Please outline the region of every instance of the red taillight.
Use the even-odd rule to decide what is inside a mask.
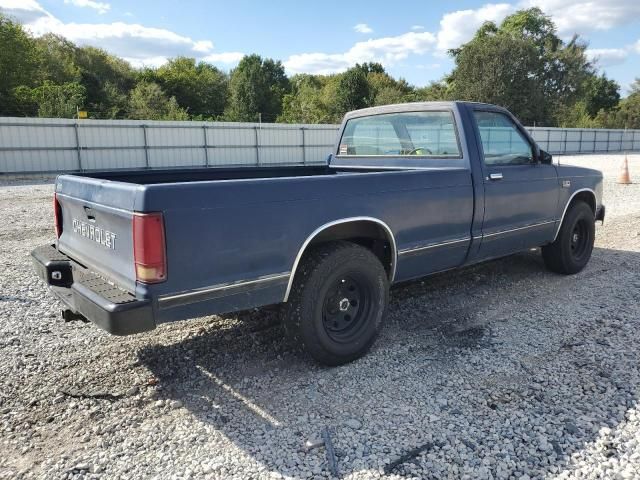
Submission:
[[[157,283],[166,280],[167,273],[166,264],[166,254],[164,224],[162,213],[149,213],[147,214],[134,214],[133,219],[133,236],[134,258],[136,277],[138,281],[146,283]]]
[[[54,193],[53,201],[54,215],[54,222],[56,234],[57,238],[60,238],[62,231],[62,213],[61,206],[57,199],[57,194]]]

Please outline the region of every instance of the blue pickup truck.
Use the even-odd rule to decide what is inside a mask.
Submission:
[[[328,162],[323,166],[97,172],[60,175],[56,180],[54,201],[56,240],[31,252],[36,271],[67,307],[64,318],[84,317],[116,336],[148,331],[165,322],[282,303],[283,324],[288,335],[317,361],[333,366],[360,358],[372,345],[382,326],[391,284],[507,255],[540,246],[546,267],[561,274],[575,274],[587,264],[593,249],[596,220],[604,220],[601,172],[554,163],[507,110],[493,105],[463,102],[430,102],[375,107],[346,114]]]

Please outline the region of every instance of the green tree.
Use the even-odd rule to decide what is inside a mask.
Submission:
[[[291,92],[283,96],[283,103],[282,112],[278,119],[279,122],[291,123],[329,123],[333,121],[324,99],[323,93],[323,89],[327,82],[327,77],[303,74],[294,76],[290,80],[291,88]]]
[[[214,118],[221,115],[226,105],[228,79],[226,75],[214,66],[203,62],[197,63],[194,58],[178,57],[159,67],[155,73],[157,81],[169,96],[173,96],[182,107],[187,109],[190,115],[202,118]]]
[[[621,101],[618,113],[618,128],[636,129],[640,129],[640,92],[634,93]]]
[[[46,80],[40,86],[33,88],[22,86],[15,88],[15,95],[20,101],[23,106],[36,114],[40,117],[51,118],[74,118],[81,107],[82,109],[85,99],[86,91],[84,87],[77,82],[65,83],[61,85],[54,84],[50,81]]]
[[[449,79],[452,98],[496,103],[509,108],[526,123],[557,124],[561,114],[584,97],[584,89],[588,79],[596,74],[585,54],[586,46],[576,35],[566,44],[557,36],[553,22],[537,8],[519,11],[507,17],[499,27],[492,23],[487,23],[481,27],[471,41],[457,49],[451,51],[456,65]]]
[[[494,29],[488,24],[469,42],[453,53],[456,66],[448,80],[451,84],[452,95],[454,99],[491,103],[500,105],[510,110],[526,124],[531,124],[544,118],[544,92],[541,76],[544,66],[535,44],[526,38],[518,37]]]
[[[40,53],[40,63],[39,67],[40,73],[44,79],[59,85],[66,83],[77,82],[81,81],[81,70],[76,61],[78,50],[75,44],[61,36],[49,33],[35,39]]]
[[[546,121],[552,121],[554,111],[560,108],[568,106],[582,98],[584,85],[587,80],[594,75],[594,69],[586,57],[585,52],[587,45],[576,35],[566,44],[557,36],[555,26],[550,17],[546,15],[538,8],[532,8],[521,10],[505,18],[498,31],[520,38],[523,38],[533,43],[540,53],[543,69],[537,72],[531,72],[540,79],[547,106],[545,111]]]
[[[367,75],[372,73],[385,74],[386,71],[383,65],[377,62],[365,62],[362,64],[356,64],[356,68],[361,69]]]
[[[448,100],[450,96],[448,89],[448,85],[445,80],[438,82],[431,82],[428,86],[416,89],[415,92],[415,99],[418,101],[441,101]]]
[[[547,100],[545,111],[547,122],[554,123],[554,112],[562,107],[584,99],[584,89],[589,79],[596,74],[595,69],[588,60],[585,53],[587,46],[578,36],[574,36],[567,44],[561,44],[561,47],[543,57],[545,61],[544,82],[544,93]]]
[[[21,25],[0,14],[0,115],[16,115],[21,113],[20,106],[16,101],[14,94],[15,89],[20,86],[36,86],[38,79],[39,51],[35,42],[25,31]]]
[[[169,99],[158,84],[142,81],[130,92],[128,116],[133,119],[150,120],[187,120],[188,116],[187,112],[179,106],[174,96]]]
[[[640,129],[640,90],[631,89],[632,93],[627,97],[620,101],[618,108],[607,111],[601,109],[594,119],[594,126],[598,128],[615,128]]]
[[[557,118],[557,126],[564,128],[598,128],[597,123],[589,113],[586,102],[584,100],[580,100],[571,105],[566,105],[560,106],[556,116]]]
[[[592,126],[595,128],[617,128],[640,129],[640,79],[636,79],[631,85],[629,90],[630,92],[629,96],[620,100],[616,107],[608,109],[601,109],[592,120]]]
[[[542,55],[555,51],[560,47],[561,41],[556,34],[556,28],[550,17],[546,15],[539,8],[535,7],[528,9],[520,10],[509,16],[504,19],[499,29],[495,29],[495,33],[499,31],[531,40],[538,48]]]
[[[620,99],[619,86],[616,81],[608,79],[604,74],[600,76],[593,76],[588,78],[584,87],[584,100],[587,112],[590,117],[595,117],[600,110],[608,111],[614,108],[618,105]]]
[[[76,64],[80,70],[80,83],[85,87],[87,94],[86,107],[93,118],[117,118],[125,115],[128,108],[126,101],[129,91],[135,86],[135,79],[134,72],[129,63],[100,49],[92,47],[82,47],[77,49]]]
[[[282,99],[290,90],[289,80],[286,76],[282,62],[269,59],[264,59],[256,54],[244,57],[230,75],[228,104],[225,113],[225,118],[232,121],[257,121],[260,113],[265,121],[275,120],[282,110]]]
[[[374,106],[408,102],[415,99],[414,90],[404,79],[397,80],[390,76],[386,71],[370,71],[367,75],[367,81],[369,85],[371,104]]]
[[[348,111],[367,107],[371,105],[371,90],[367,78],[367,74],[360,66],[356,66],[339,75],[335,100],[333,107],[333,113],[342,116]]]

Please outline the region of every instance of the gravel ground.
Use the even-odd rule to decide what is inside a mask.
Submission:
[[[640,185],[615,185],[621,156],[562,157],[561,162],[593,166],[605,172],[606,223],[597,227],[596,247],[589,267],[570,278],[546,272],[536,251],[394,287],[385,331],[368,356],[349,365],[331,369],[317,366],[295,353],[285,341],[274,310],[208,317],[166,325],[147,334],[119,339],[81,322],[64,323],[57,315],[61,307],[32,272],[28,251],[52,238],[51,182],[5,180],[0,187],[0,356],[0,478],[326,478],[331,476],[325,447],[305,448],[305,442],[316,443],[327,426],[341,478],[600,478],[625,479],[640,478],[640,304]],[[640,183],[640,155],[629,156],[632,178]]]

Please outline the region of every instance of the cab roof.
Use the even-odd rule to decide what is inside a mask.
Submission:
[[[430,101],[426,102],[413,102],[372,107],[356,110],[346,113],[344,119],[345,121],[351,118],[389,113],[396,113],[416,111],[439,109],[437,108],[456,110],[460,106],[464,105],[475,106],[482,106],[494,109],[504,110],[503,108],[492,104],[478,102],[460,101]]]

